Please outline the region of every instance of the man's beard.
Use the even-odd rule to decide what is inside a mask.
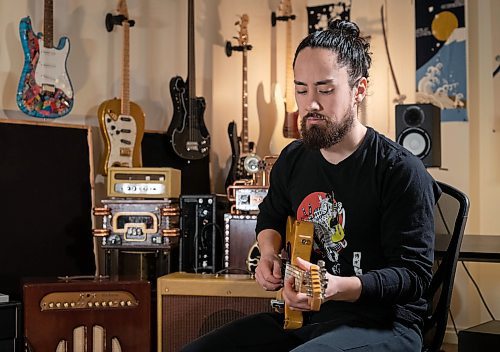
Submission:
[[[321,149],[328,148],[340,142],[351,129],[354,122],[354,111],[351,107],[340,123],[334,123],[326,116],[314,113],[308,114],[302,118],[301,125],[301,129],[302,139],[305,146],[311,149],[317,150]],[[310,116],[320,116],[324,118],[324,124],[314,124],[307,127],[307,118]]]

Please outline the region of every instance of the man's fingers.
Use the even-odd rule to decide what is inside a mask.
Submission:
[[[312,263],[303,259],[299,257],[297,257],[297,264],[302,270],[306,270],[306,271],[310,270]]]

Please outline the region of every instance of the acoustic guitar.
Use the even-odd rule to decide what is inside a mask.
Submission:
[[[305,260],[310,260],[312,250],[314,231],[314,223],[305,221],[298,221],[291,217],[287,219],[286,240],[286,245],[285,249],[288,256],[288,260],[285,269],[285,280],[292,276],[294,279],[294,287],[297,292],[306,293],[309,297],[310,309],[318,312],[325,295],[325,291],[327,283],[325,264],[321,259],[316,265],[312,265],[309,271],[304,271],[297,266],[297,256]],[[284,307],[284,330],[301,328],[303,324],[303,316],[301,311],[293,310],[292,311],[285,302]],[[277,292],[277,300],[282,302],[282,290]]]
[[[66,64],[69,52],[70,45],[68,37],[61,37],[56,48],[53,44],[53,0],[44,0],[44,8],[43,33],[34,34],[30,17],[23,18],[20,22],[19,28],[22,46],[24,53],[24,64],[17,91],[16,101],[21,111],[30,116],[40,118],[59,118],[68,114],[72,109],[74,101],[74,93],[67,70]]]
[[[210,147],[210,136],[203,119],[206,103],[204,97],[196,97],[195,89],[196,89],[195,51],[194,34],[195,30],[194,25],[194,0],[189,0],[188,5],[188,78],[186,82],[179,76],[173,77],[170,82],[170,90],[172,98],[174,110],[174,115],[167,131],[171,143],[174,151],[179,157],[189,160],[195,160],[204,158],[208,156]]]
[[[254,174],[259,171],[259,164],[261,159],[255,152],[254,147],[254,143],[249,141],[248,132],[248,51],[252,48],[249,44],[248,31],[249,16],[244,13],[236,24],[239,25],[238,46],[233,46],[228,41],[226,45],[226,54],[230,57],[232,50],[241,51],[243,56],[242,73],[242,129],[240,137],[237,133],[237,125],[235,121],[230,122],[228,126],[228,134],[232,152],[231,161],[231,165],[225,183],[226,188],[233,184],[236,180],[252,179]]]
[[[144,133],[145,117],[143,112],[140,106],[130,100],[130,71],[129,67],[130,63],[130,27],[133,23],[129,18],[126,0],[119,0],[117,11],[122,17],[123,36],[122,77],[121,98],[115,98],[102,102],[98,109],[98,115],[100,130],[105,142],[105,156],[103,159],[103,174],[107,175],[110,167],[142,167],[141,146],[142,138]]]
[[[277,120],[275,124],[270,142],[270,153],[277,156],[285,146],[295,139],[300,138],[298,123],[299,114],[297,108],[294,96],[293,67],[292,35],[291,31],[293,18],[291,0],[281,0],[279,8],[279,16],[286,19],[286,80],[285,93],[283,94],[281,86],[277,83],[274,87],[274,101],[276,102]]]

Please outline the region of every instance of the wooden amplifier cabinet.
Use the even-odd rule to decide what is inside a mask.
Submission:
[[[54,280],[43,282],[33,282],[25,283],[23,287],[24,295],[24,334],[30,351],[37,352],[49,351],[66,352],[86,351],[91,352],[149,351],[151,347],[150,329],[151,295],[150,283],[146,281],[133,280],[76,280],[72,281],[60,280]]]
[[[247,270],[254,272],[258,260],[259,252],[256,246],[256,235],[255,230],[257,219],[257,215],[241,215],[227,214],[224,214],[224,268],[231,269],[236,269]]]
[[[202,335],[238,318],[255,313],[271,311],[270,300],[276,298],[276,292],[264,291],[249,275],[221,275],[186,273],[180,272],[163,276],[157,279],[158,329],[158,352],[177,352],[186,344]]]

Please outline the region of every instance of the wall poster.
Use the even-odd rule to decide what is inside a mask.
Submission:
[[[416,50],[416,103],[431,103],[442,108],[441,121],[467,121],[467,84],[466,47],[467,33],[465,21],[465,0],[415,0]]]

